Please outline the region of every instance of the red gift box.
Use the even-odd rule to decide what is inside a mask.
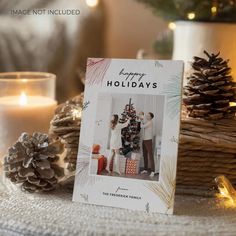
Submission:
[[[95,160],[97,160],[97,174],[99,174],[104,170],[106,165],[105,164],[106,159],[103,155],[99,155],[99,157],[97,154],[93,154],[93,155],[92,159]]]
[[[99,155],[98,161],[98,165],[97,174],[99,174],[104,170],[105,158],[102,154],[100,157]]]

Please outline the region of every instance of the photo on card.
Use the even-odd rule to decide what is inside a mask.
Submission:
[[[180,122],[183,68],[183,61],[118,59],[100,58],[88,58],[85,83],[84,104],[80,134],[80,138],[74,186],[73,201],[89,204],[93,204],[159,213],[172,214],[174,210],[174,203],[178,149]]]
[[[95,125],[93,147],[92,147],[90,163],[90,174],[120,177],[137,179],[154,181],[158,181],[159,177],[161,154],[161,145],[165,97],[162,95],[157,95],[106,93],[99,93],[97,99],[96,121]]]

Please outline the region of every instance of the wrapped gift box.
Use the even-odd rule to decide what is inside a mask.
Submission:
[[[140,160],[137,160],[127,159],[126,166],[126,174],[134,174],[134,175],[139,173],[139,164]]]
[[[94,156],[93,154],[91,166],[93,165],[94,166],[90,169],[94,172],[95,164],[94,165],[95,161],[97,163],[96,166],[96,174],[101,174],[101,173],[105,168],[106,167],[105,162],[105,157],[102,155],[96,156],[98,155]]]
[[[122,174],[125,174],[126,172],[126,164],[127,158],[123,157],[125,156],[120,155],[119,158],[119,169]],[[109,167],[110,171],[114,171],[113,170],[114,157],[113,157],[110,163],[110,166]],[[105,168],[107,164],[107,159],[105,159]]]
[[[97,174],[98,166],[98,159],[93,159],[92,157],[90,165],[90,174],[92,174],[96,175]]]
[[[101,154],[92,154],[92,158],[95,159],[99,159],[100,155]]]
[[[127,158],[123,157],[125,156],[120,156],[119,161],[119,167],[121,174],[125,174],[126,172],[126,166]]]
[[[131,155],[131,159],[134,160],[140,160],[141,158],[141,153],[136,152],[132,152]]]
[[[105,164],[104,166],[105,162],[105,158],[102,154],[98,159],[98,163],[97,174],[100,174],[105,168]]]
[[[137,162],[136,168],[136,172],[138,175],[140,168],[141,154],[142,153],[136,152],[132,152],[131,155],[131,160],[136,160]]]

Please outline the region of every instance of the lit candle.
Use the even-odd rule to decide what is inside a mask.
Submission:
[[[22,72],[17,75],[21,78],[14,79],[10,78],[6,79],[2,77],[8,73],[0,73],[0,89],[5,90],[4,94],[0,92],[0,157],[3,157],[7,150],[18,138],[22,132],[26,132],[30,133],[37,132],[44,132],[48,133],[49,125],[54,113],[57,103],[54,98],[55,76],[51,74],[43,73],[22,73]],[[27,80],[20,77],[24,78],[27,77]],[[32,81],[30,78],[32,75]]]

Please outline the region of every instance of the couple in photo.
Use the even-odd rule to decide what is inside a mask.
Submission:
[[[143,150],[144,164],[144,170],[140,173],[143,174],[147,174],[148,172],[148,165],[150,165],[151,172],[149,176],[150,177],[154,177],[155,172],[155,168],[153,152],[152,137],[153,139],[153,121],[154,115],[151,111],[146,114],[146,121],[144,121],[145,114],[141,111],[138,116],[138,120],[141,132],[142,146]],[[122,147],[122,141],[121,130],[126,127],[130,124],[130,119],[129,117],[125,123],[119,123],[119,116],[116,114],[114,114],[110,123],[111,132],[110,145],[110,153],[108,159],[106,170],[110,173],[109,167],[112,159],[114,156],[113,171],[113,172],[118,173],[116,174],[120,175],[119,166],[119,156],[120,150]]]

